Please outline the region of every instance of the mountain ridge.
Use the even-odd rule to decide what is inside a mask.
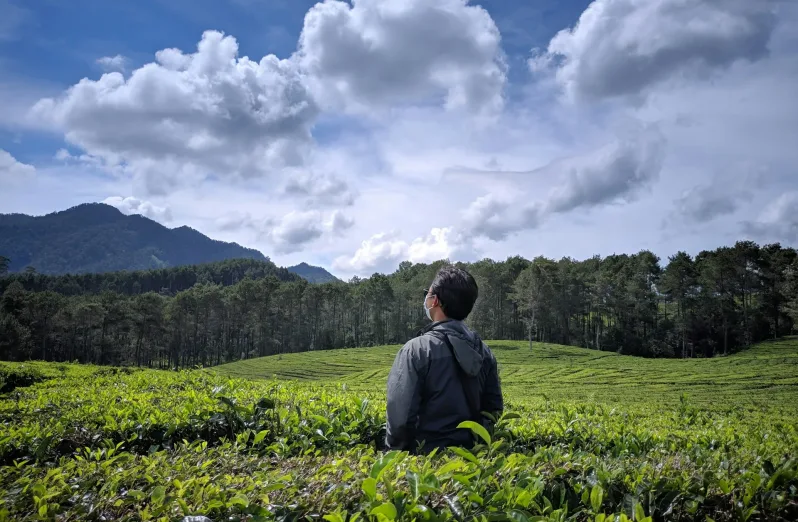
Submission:
[[[233,259],[251,259],[270,262],[270,258],[257,250],[231,242],[216,240],[189,226],[169,228],[140,214],[126,215],[115,207],[102,203],[84,203],[67,209],[36,216],[20,213],[0,214],[0,254],[9,259],[9,272],[20,272],[31,266],[39,273],[50,275],[101,273],[151,269],[203,264]],[[287,269],[311,282],[337,281],[334,276],[321,267],[301,263]]]

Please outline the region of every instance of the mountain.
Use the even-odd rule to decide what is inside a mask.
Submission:
[[[42,216],[32,216],[21,214],[0,214],[0,254],[10,259],[9,272],[18,272],[30,267],[43,274],[88,273],[100,273],[125,270],[141,270],[210,263],[230,259],[269,260],[261,252],[232,243],[214,240],[187,226],[171,229],[140,215],[125,215],[114,207],[99,203],[90,203]],[[309,279],[335,278],[321,268],[303,264],[293,268],[296,274]]]
[[[311,283],[318,283],[339,282],[340,280],[321,267],[313,266],[303,262],[299,264],[288,268],[288,271],[293,273],[305,279]]]

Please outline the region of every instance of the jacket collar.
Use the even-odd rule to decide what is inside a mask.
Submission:
[[[420,330],[417,335],[420,336],[425,334],[433,330],[440,325],[453,321],[453,319],[448,319],[440,321],[435,321],[430,323]]]

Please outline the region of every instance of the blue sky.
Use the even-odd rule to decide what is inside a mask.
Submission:
[[[319,263],[344,276],[394,270],[401,260],[501,258],[514,254],[582,257],[648,248],[663,256],[681,249],[694,253],[742,238],[798,243],[798,175],[794,137],[798,135],[798,104],[792,94],[798,86],[798,40],[790,28],[798,19],[796,6],[782,1],[636,0],[557,1],[363,0],[352,3],[275,0],[82,2],[0,0],[0,212],[46,213],[87,201],[106,201],[129,213],[141,213],[170,226],[191,225],[209,236],[256,247],[280,263]]]

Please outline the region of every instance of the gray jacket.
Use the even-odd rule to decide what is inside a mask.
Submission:
[[[496,361],[490,349],[461,321],[448,320],[430,324],[416,337],[405,344],[397,355],[389,375],[387,389],[387,420],[386,443],[389,448],[411,451],[420,449],[426,453],[434,448],[456,445],[468,447],[472,446],[471,431],[456,428],[460,422],[471,419],[469,404],[464,392],[456,364],[468,375],[473,396],[479,396],[479,410],[499,414],[504,408]],[[447,335],[454,349],[455,357],[443,339],[441,334]],[[482,423],[490,428],[488,422]]]

